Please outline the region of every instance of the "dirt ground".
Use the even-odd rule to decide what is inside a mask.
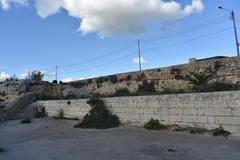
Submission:
[[[76,123],[76,121],[44,119],[34,119],[33,124],[20,124],[20,121],[11,121],[0,123],[0,147],[7,150],[4,152],[0,153],[0,160],[215,160],[240,160],[240,139],[234,138],[225,139],[224,137],[213,137],[209,135],[193,135],[186,133],[180,133],[164,131],[149,131],[141,128],[127,127],[123,127],[105,130],[97,130],[73,128],[72,126]]]

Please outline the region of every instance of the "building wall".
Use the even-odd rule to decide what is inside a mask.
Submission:
[[[159,119],[162,124],[176,124],[185,126],[202,127],[209,129],[218,128],[221,124],[224,129],[236,135],[240,136],[240,91],[233,91],[231,92],[223,92],[203,93],[168,95],[149,96],[129,97],[125,97],[105,98],[103,99],[107,106],[114,114],[118,115],[122,123],[128,123],[141,126],[152,118]],[[40,104],[46,107],[49,116],[56,116],[61,108],[64,110],[64,116],[67,118],[78,118],[82,119],[86,113],[90,110],[90,106],[86,103],[88,99],[80,99],[82,100],[66,100],[38,101],[36,105]]]

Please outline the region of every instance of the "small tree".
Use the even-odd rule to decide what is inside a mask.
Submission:
[[[27,74],[26,79],[30,80],[41,81],[43,80],[44,75],[45,74],[39,71],[33,70],[35,71],[29,72]]]

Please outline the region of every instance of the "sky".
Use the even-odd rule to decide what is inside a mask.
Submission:
[[[135,71],[139,70],[138,45],[138,39],[140,41],[142,69],[148,69],[173,65],[187,63],[189,58],[195,58],[199,59],[214,56],[237,56],[232,22],[228,12],[218,9],[218,5],[235,11],[237,22],[237,29],[240,35],[240,0],[173,0],[101,0],[0,0],[0,80],[10,76],[16,75],[19,79],[24,77],[28,71],[38,70],[46,73],[45,79],[51,81],[55,78],[55,66],[58,66],[58,80],[66,81],[75,80],[119,73]]]

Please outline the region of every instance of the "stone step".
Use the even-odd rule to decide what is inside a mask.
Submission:
[[[24,109],[17,113],[13,116],[12,115],[11,120],[23,119],[28,118],[34,118],[35,116],[36,110],[36,106],[32,104],[29,105],[24,108]]]

